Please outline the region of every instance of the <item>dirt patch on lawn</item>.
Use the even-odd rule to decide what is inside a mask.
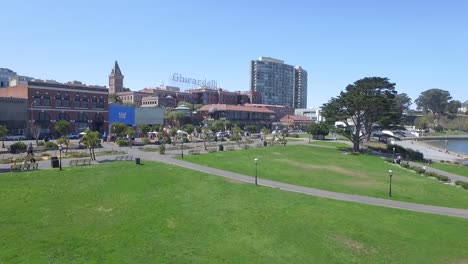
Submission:
[[[468,259],[462,259],[460,260],[456,260],[452,262],[449,263],[453,264],[468,264]]]
[[[285,159],[280,159],[278,161],[287,163],[297,167],[314,170],[319,169],[329,170],[338,173],[348,175],[355,177],[368,177],[368,174],[364,172],[357,172],[349,170],[346,169],[341,167],[330,165],[323,165],[307,164],[294,161]]]
[[[337,244],[341,247],[345,248],[359,254],[372,254],[376,252],[376,250],[371,247],[344,235],[340,235],[336,234],[336,235],[331,236],[331,240]]]
[[[232,183],[241,184],[245,184],[245,182],[238,180],[230,178],[226,178],[227,181]]]

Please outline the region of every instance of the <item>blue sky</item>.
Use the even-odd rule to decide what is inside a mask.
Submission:
[[[369,76],[387,77],[397,84],[397,91],[406,93],[414,100],[422,91],[432,88],[448,89],[454,98],[468,101],[468,1],[399,1],[373,1],[367,0],[345,1],[252,1],[106,1],[83,0],[79,1],[16,1],[0,2],[2,23],[2,40],[0,46],[0,67],[7,67],[21,74],[43,79],[54,79],[58,81],[80,80],[88,84],[108,85],[108,75],[116,58],[125,76],[124,85],[134,90],[160,85],[161,80],[168,84],[169,75],[175,72],[198,78],[216,79],[220,86],[228,90],[249,90],[250,61],[261,56],[277,58],[293,65],[300,65],[308,71],[308,106],[318,106],[326,102],[355,80]]]

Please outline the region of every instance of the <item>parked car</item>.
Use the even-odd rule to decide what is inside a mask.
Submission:
[[[72,134],[67,134],[65,137],[69,139],[78,139],[81,137],[77,134],[76,134],[70,133]]]
[[[5,140],[19,141],[24,140],[27,138],[23,135],[6,135],[5,138]]]

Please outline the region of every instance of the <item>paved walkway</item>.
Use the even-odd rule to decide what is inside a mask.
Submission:
[[[426,169],[424,169],[428,172],[432,172],[436,173],[440,175],[446,176],[450,178],[452,182],[459,181],[463,181],[468,182],[468,177],[463,176],[454,174],[444,171],[430,167],[430,166],[431,165],[427,164],[426,165],[413,162],[409,162],[410,165],[413,166],[423,168],[425,165]]]
[[[258,184],[262,186],[319,197],[331,199],[366,204],[406,210],[441,215],[464,218],[468,220],[468,210],[419,204],[403,202],[386,199],[369,197],[365,196],[340,193],[312,188],[294,185],[258,178]],[[254,183],[254,177],[217,169],[180,160],[174,157],[178,156],[179,151],[172,151],[165,155],[161,155],[155,152],[145,152],[141,151],[136,147],[132,148],[126,148],[128,155],[141,158],[142,160],[157,161],[190,169],[248,183]],[[98,161],[93,161],[93,164],[112,162],[115,156],[105,156],[97,157]],[[39,161],[39,169],[46,169],[51,168],[51,161]],[[62,167],[69,167],[69,159],[62,160]],[[6,168],[9,172],[9,164],[1,164],[0,169],[4,171]],[[107,145],[106,149],[111,147],[116,148],[115,146]]]

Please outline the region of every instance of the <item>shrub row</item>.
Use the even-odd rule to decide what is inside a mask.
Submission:
[[[412,170],[419,174],[430,177],[434,177],[440,181],[445,182],[450,182],[450,178],[446,176],[442,175],[432,172],[428,172],[424,169],[420,167],[416,166],[410,166],[408,162],[403,162],[399,164],[401,167]],[[387,162],[392,163],[393,163],[393,160],[391,159],[386,159]]]
[[[456,181],[455,184],[461,186],[463,188],[468,190],[468,182],[460,181]]]

